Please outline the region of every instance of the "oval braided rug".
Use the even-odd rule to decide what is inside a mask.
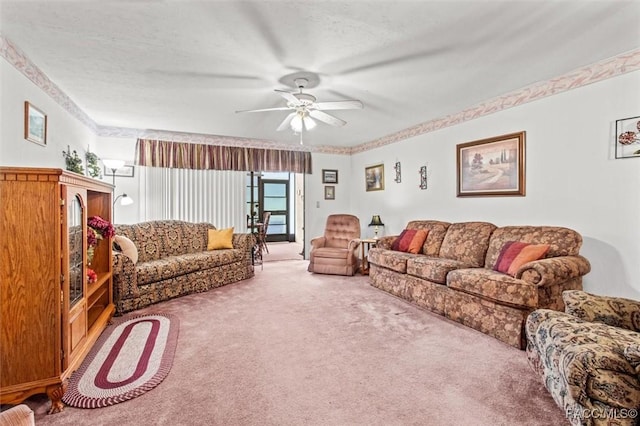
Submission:
[[[155,314],[116,319],[104,331],[79,368],[70,378],[67,390],[62,401],[71,406],[81,408],[99,408],[119,403],[139,396],[152,389],[164,380],[171,368],[176,347],[179,328],[179,321],[175,316],[164,314]]]

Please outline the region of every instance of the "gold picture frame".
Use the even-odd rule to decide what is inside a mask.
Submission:
[[[365,168],[365,186],[367,192],[371,191],[375,191],[384,190],[384,164],[380,164],[372,166]]]
[[[524,131],[475,141],[457,145],[457,197],[474,196],[525,196],[525,148],[526,132]]]
[[[27,101],[24,102],[24,138],[29,141],[44,146],[47,144],[47,116],[44,112]]]

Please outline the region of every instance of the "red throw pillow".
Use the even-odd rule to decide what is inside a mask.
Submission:
[[[522,242],[510,241],[504,244],[497,259],[493,269],[500,272],[515,276],[519,268],[526,263],[544,258],[550,248],[549,244],[531,244]]]
[[[399,251],[399,245],[401,240],[404,236],[406,234],[407,230],[406,229],[401,232],[401,233],[394,241],[392,244],[391,249],[395,251]]]

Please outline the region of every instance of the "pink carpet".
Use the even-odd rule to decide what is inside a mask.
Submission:
[[[492,338],[419,309],[368,285],[368,276],[345,277],[308,274],[306,260],[268,263],[251,279],[204,293],[187,296],[146,308],[137,313],[169,313],[180,319],[180,337],[171,374],[153,391],[118,405],[90,410],[67,407],[63,413],[46,416],[47,398],[37,397],[27,401],[36,413],[37,425],[105,424],[120,425],[558,425],[567,424],[561,411],[527,364],[525,353],[505,345]]]

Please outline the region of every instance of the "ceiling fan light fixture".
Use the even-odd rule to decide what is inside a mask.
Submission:
[[[303,120],[306,130],[311,130],[316,127],[316,122],[311,117],[305,116],[304,115]]]
[[[297,113],[293,118],[290,123],[291,127],[293,131],[298,133],[302,131],[303,122],[302,119],[301,114]]]

